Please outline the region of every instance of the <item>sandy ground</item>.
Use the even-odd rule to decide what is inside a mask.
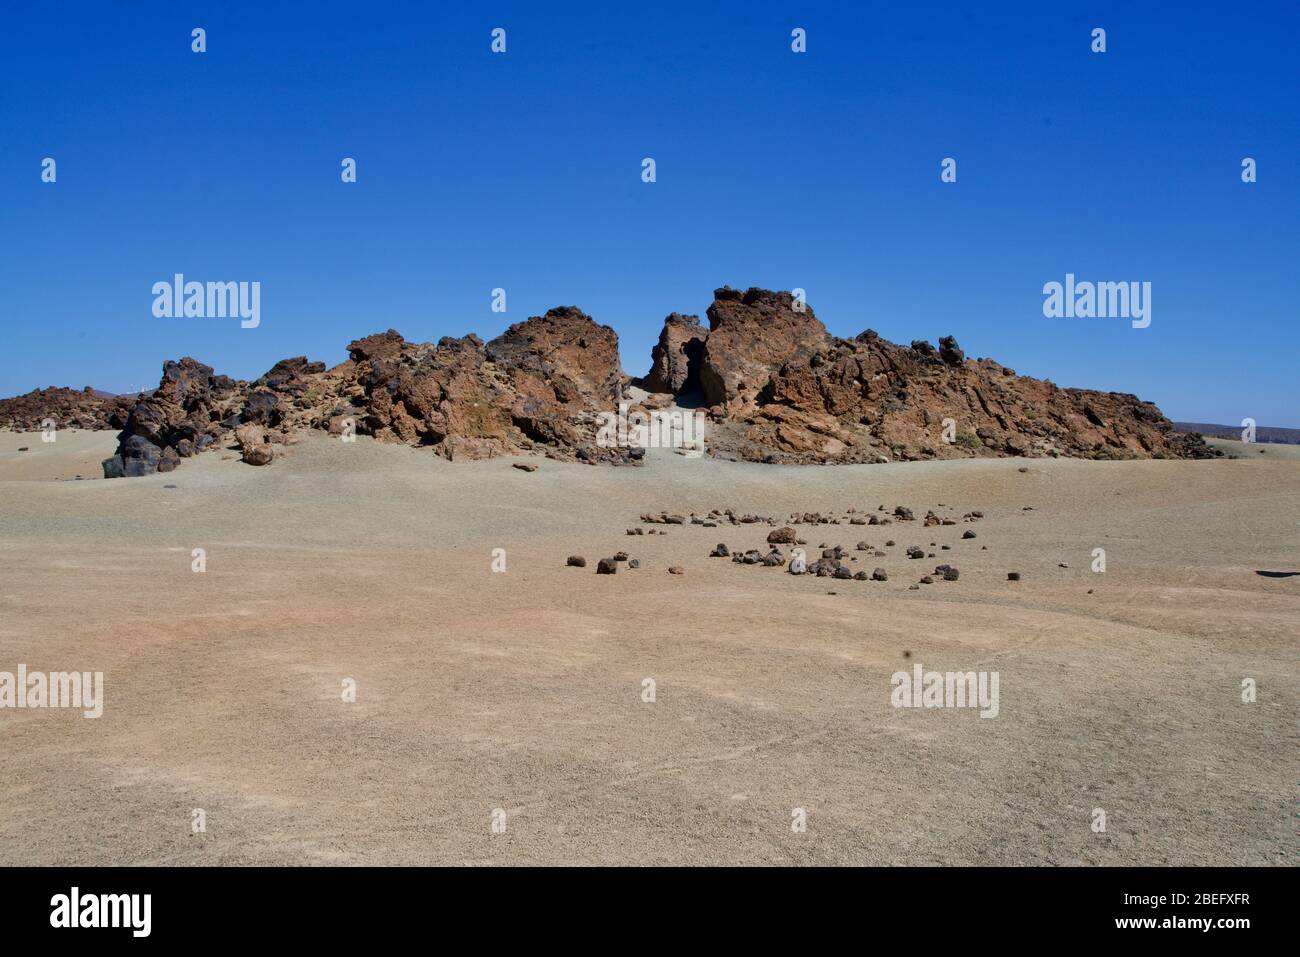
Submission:
[[[530,475],[502,460],[451,465],[423,450],[309,437],[265,469],[210,453],[165,476],[86,482],[115,444],[109,433],[62,433],[48,446],[35,434],[0,433],[0,669],[104,671],[106,707],[98,721],[69,710],[0,709],[0,864],[222,863],[1292,864],[1296,838],[1294,797],[1300,577],[1266,578],[1256,571],[1300,571],[1300,458],[1279,446],[1232,461],[1108,463],[994,460],[856,467],[769,467],[654,454],[644,469],[593,468],[545,461]],[[809,544],[899,543],[853,566],[886,567],[890,582],[829,581],[705,557],[715,543],[757,548],[769,528],[669,526],[667,536],[626,536],[642,512],[870,510],[883,503],[954,516],[981,508],[987,517],[974,525],[803,526]],[[1001,711],[892,708],[890,675],[920,662],[927,670],[998,671]],[[595,560],[624,548],[644,567],[596,577]],[[960,567],[960,581],[908,588],[941,560]],[[900,552],[913,543],[940,557],[910,562]],[[1107,551],[1106,573],[1089,570],[1095,547]],[[1257,681],[1258,700],[1242,702],[1243,677]],[[192,549],[206,549],[207,571],[192,572]],[[792,809],[806,809],[807,831],[792,831]],[[493,548],[506,549],[506,572],[492,572]],[[206,811],[206,832],[192,833],[192,809]],[[356,703],[342,701],[342,680],[357,681]],[[642,701],[643,679],[656,681],[657,701]],[[1094,807],[1106,812],[1106,832],[1092,831]],[[505,811],[505,833],[492,833],[493,809]],[[585,555],[587,569],[563,567],[568,554]]]

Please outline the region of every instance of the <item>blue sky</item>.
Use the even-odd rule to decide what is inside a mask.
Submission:
[[[695,4],[441,5],[425,2],[377,4],[173,3],[6,5],[0,17],[0,312],[4,333],[0,395],[55,384],[125,390],[156,385],[162,360],[190,354],[233,376],[252,379],[289,354],[341,362],[348,340],[393,326],[413,341],[476,332],[485,338],[555,305],[576,305],[619,332],[626,371],[641,375],[667,312],[704,312],[717,285],[799,288],[833,333],[851,337],[869,326],[895,342],[954,334],[966,350],[1063,385],[1134,392],[1176,419],[1300,427],[1294,392],[1300,294],[1299,14],[1295,3],[1180,5],[1176,13],[1153,4]],[[261,327],[245,330],[234,319],[155,319],[151,285],[180,271],[189,279],[261,282]],[[1123,319],[1045,319],[1042,286],[1070,272],[1084,280],[1152,282],[1152,326],[1136,331]],[[357,158],[358,183],[340,182],[341,158]],[[490,53],[491,28],[507,29],[507,53]],[[943,157],[958,160],[957,183],[939,182]],[[808,53],[790,52],[792,28],[807,29]],[[191,53],[191,28],[206,28],[208,52]],[[1107,53],[1090,52],[1090,30],[1107,29]],[[1258,183],[1240,182],[1245,156],[1258,160]],[[41,160],[57,159],[57,183],[41,183]],[[490,311],[492,288],[507,290],[508,312]],[[657,183],[641,182],[641,159],[656,159]]]

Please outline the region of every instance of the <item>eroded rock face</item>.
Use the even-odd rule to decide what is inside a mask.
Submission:
[[[1131,395],[1059,388],[1052,383],[1021,376],[989,359],[968,360],[953,336],[942,337],[938,349],[924,339],[905,347],[884,341],[871,329],[851,340],[831,337],[809,307],[799,312],[789,294],[752,289],[744,293],[721,288],[708,312],[712,329],[706,342],[701,378],[712,415],[708,443],[711,454],[767,462],[882,462],[914,459],[1017,455],[1031,456],[1058,455],[1093,458],[1208,457],[1213,453],[1199,436],[1179,434],[1155,406]],[[945,434],[944,419],[953,420]]]
[[[514,325],[486,345],[474,334],[460,339],[444,338],[436,346],[408,344],[393,330],[349,345],[365,398],[364,430],[383,440],[429,445],[449,459],[476,459],[540,448],[553,457],[598,461],[627,461],[627,450],[599,448],[595,442],[599,412],[615,412],[626,380],[619,363],[616,334],[573,307],[562,307]]]
[[[753,401],[756,394],[785,363],[806,361],[825,347],[830,335],[806,304],[798,311],[791,294],[752,288],[744,292],[727,287],[716,290],[714,301],[707,311],[710,328],[703,352],[700,381],[705,401],[710,406],[727,405],[737,401]]]
[[[700,391],[700,372],[703,362],[704,348],[710,331],[702,326],[698,316],[673,313],[666,318],[658,343],[652,351],[652,368],[641,384],[650,393],[692,394]]]
[[[141,474],[168,468],[207,447],[227,445],[236,430],[263,429],[266,441],[243,441],[252,431],[238,433],[244,461],[260,465],[271,460],[271,447],[297,429],[316,428],[335,434],[369,434],[380,440],[427,446],[447,458],[460,461],[539,449],[554,458],[623,463],[637,460],[630,449],[602,448],[596,442],[600,412],[615,413],[627,380],[619,363],[617,335],[574,307],[561,307],[514,325],[486,345],[477,335],[442,339],[436,344],[409,342],[393,329],[350,342],[348,360],[330,370],[301,356],[282,360],[254,382],[236,382],[191,358],[166,363],[159,389],[135,402],[124,417],[117,455],[104,462],[105,477]]]

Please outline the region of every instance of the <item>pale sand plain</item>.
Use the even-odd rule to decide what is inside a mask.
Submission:
[[[264,469],[212,452],[165,476],[95,481],[112,434],[64,432],[50,445],[37,434],[0,433],[0,669],[104,671],[105,707],[97,721],[68,710],[0,709],[0,864],[1290,864],[1294,862],[1300,579],[1256,574],[1300,570],[1300,460],[1291,448],[1246,449],[1238,462],[979,460],[851,467],[774,467],[652,453],[643,469],[592,467],[544,461],[527,474],[504,459],[453,465],[419,449],[307,436]],[[768,526],[667,526],[667,536],[626,536],[642,512],[874,511],[881,504],[987,516],[976,524],[799,527],[811,546],[843,544],[863,568],[886,567],[889,582],[832,581],[705,557],[716,543],[760,548]],[[892,708],[890,675],[920,662],[927,670],[998,671],[1000,713]],[[643,567],[597,577],[594,562],[625,548]],[[958,566],[960,580],[907,588],[939,561]],[[851,550],[860,539],[878,546],[897,540],[883,560]],[[901,551],[914,543],[939,557],[909,562]],[[806,808],[807,832],[792,832],[792,809]],[[207,571],[192,572],[192,549],[206,549]],[[1242,702],[1242,679],[1257,681],[1257,701]],[[492,549],[506,549],[506,572],[492,572]],[[192,809],[206,811],[206,832],[192,833]],[[1096,547],[1106,549],[1107,571],[1090,571]],[[343,679],[357,681],[357,702],[342,701]],[[656,681],[657,701],[642,701],[643,679]],[[1106,832],[1092,831],[1094,808],[1105,810]],[[496,808],[505,810],[506,832],[491,831]],[[570,553],[587,557],[587,569],[564,567]]]

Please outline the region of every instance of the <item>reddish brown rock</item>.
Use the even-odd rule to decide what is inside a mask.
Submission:
[[[798,312],[791,294],[752,288],[745,292],[729,288],[715,290],[714,301],[706,312],[711,326],[703,348],[700,382],[705,402],[710,405],[726,405],[743,397],[751,399],[785,363],[807,360],[826,344],[830,337],[809,306]]]
[[[641,384],[651,393],[693,394],[700,390],[699,379],[705,345],[710,332],[701,325],[698,316],[672,313],[665,319],[664,326],[657,344],[652,351],[652,368]]]
[[[256,466],[268,465],[272,460],[274,455],[273,447],[266,431],[262,426],[254,424],[240,426],[235,431],[236,439],[240,446],[244,462]]]
[[[21,431],[43,430],[47,420],[52,421],[55,429],[77,429],[102,430],[122,428],[131,407],[136,400],[135,396],[117,396],[95,390],[88,386],[81,390],[59,387],[34,390],[23,395],[0,400],[0,427]]]
[[[1176,433],[1171,422],[1153,405],[1126,394],[1059,388],[1052,383],[1021,376],[989,359],[969,360],[952,336],[942,337],[939,348],[919,338],[909,348],[887,342],[870,329],[851,340],[832,338],[808,306],[800,312],[788,293],[721,289],[708,312],[711,328],[705,345],[701,379],[711,416],[707,445],[712,455],[766,462],[817,463],[881,462],[983,456],[1066,456],[1095,458],[1208,457],[1214,454],[1199,435]],[[952,418],[956,433],[945,435],[943,419]]]

